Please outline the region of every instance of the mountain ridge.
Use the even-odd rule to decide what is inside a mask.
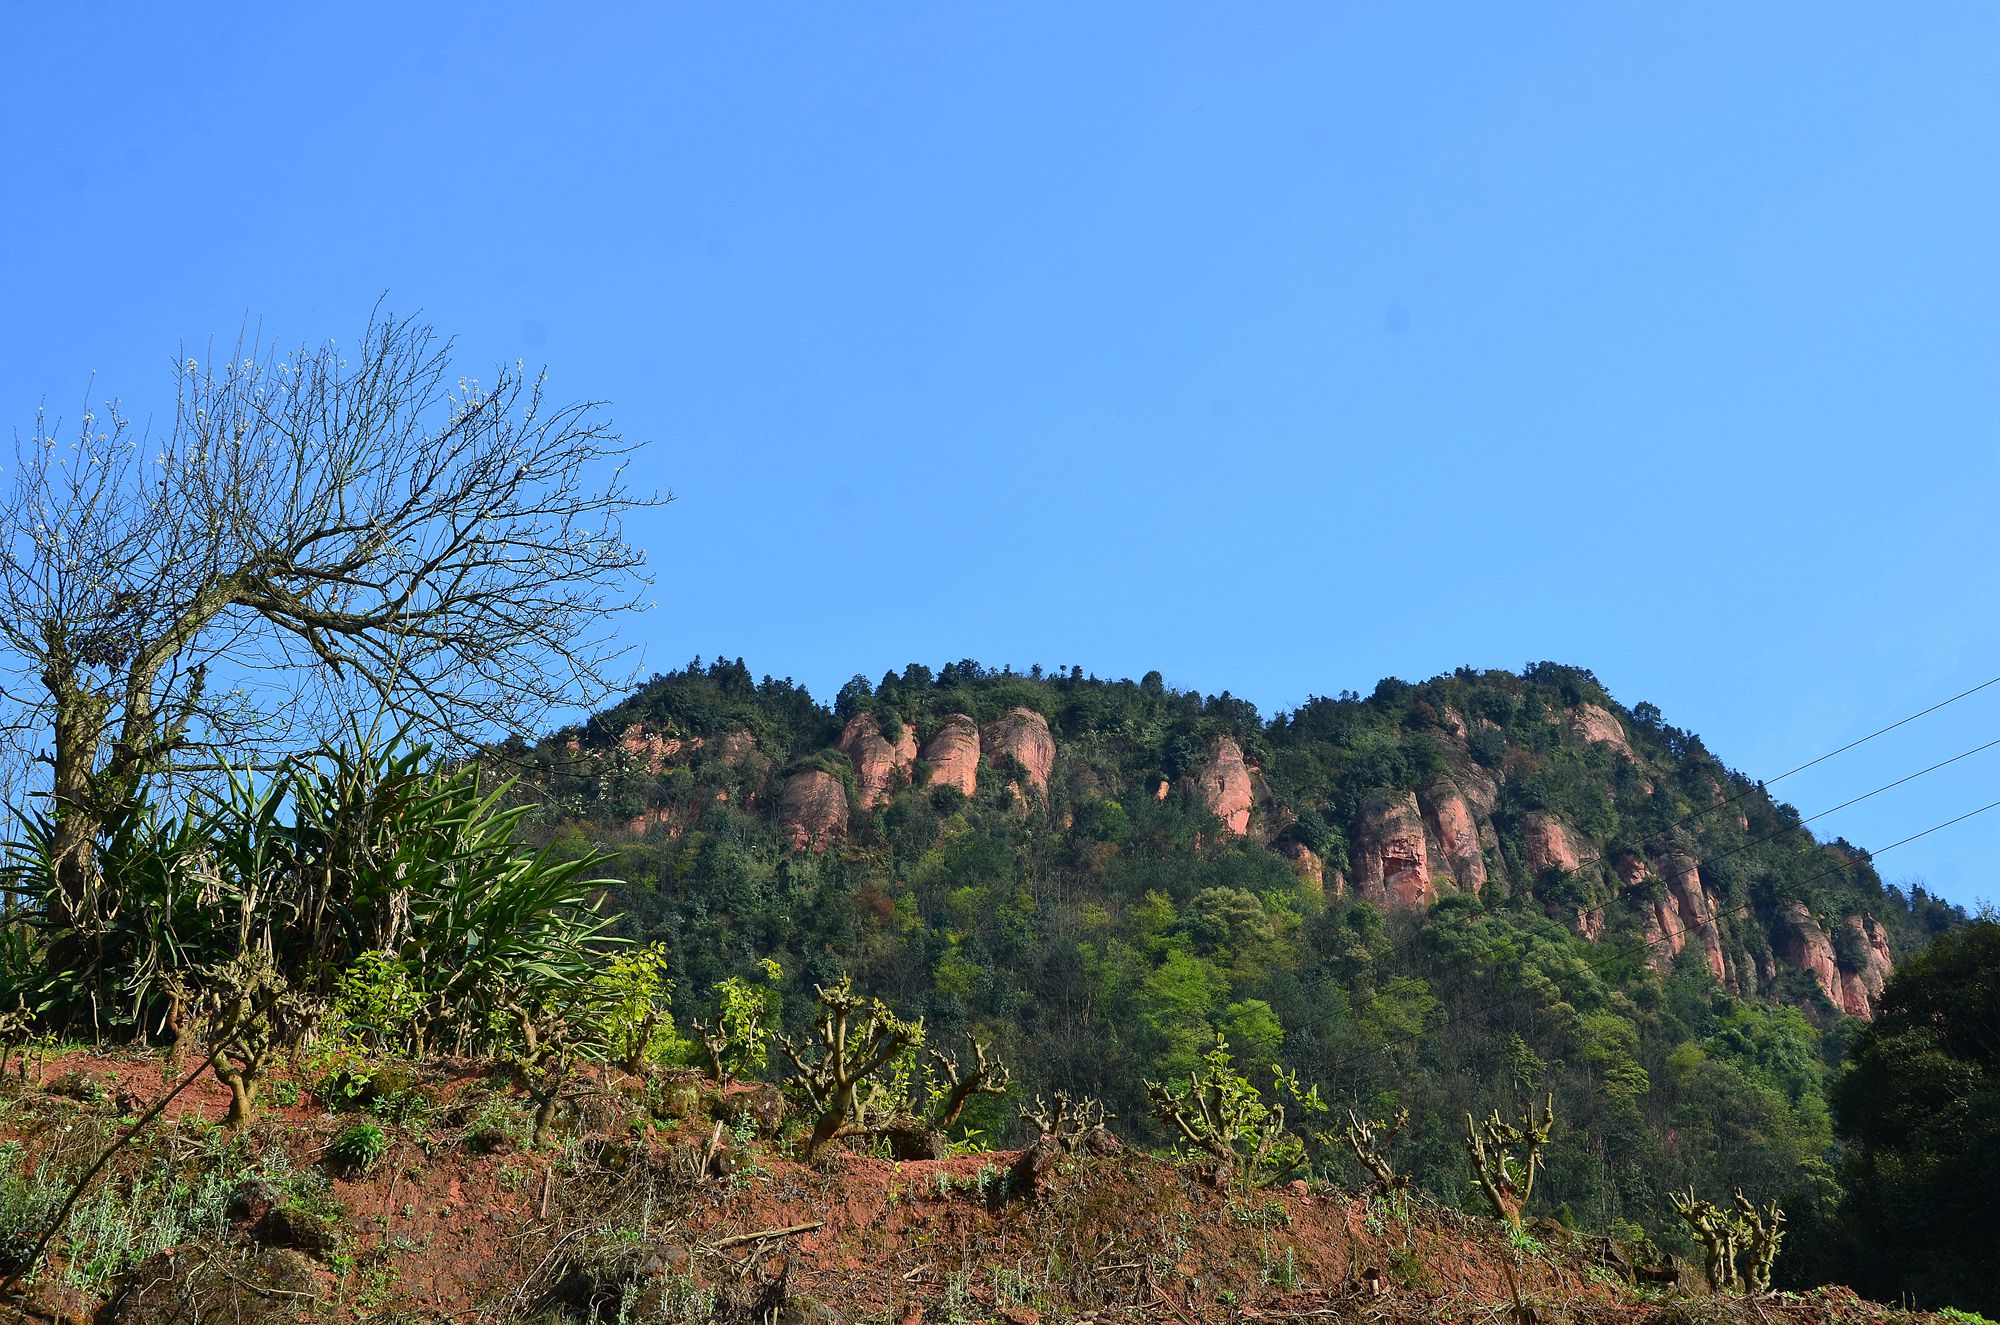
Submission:
[[[1410,1107],[1421,1119],[1398,1144],[1441,1196],[1457,1197],[1464,1177],[1450,1120],[1552,1089],[1592,1158],[1556,1162],[1573,1202],[1599,1225],[1630,1217],[1672,1239],[1665,1190],[1721,1181],[1826,1206],[1838,1157],[1824,1098],[1847,1036],[1897,962],[1963,915],[1922,890],[1887,887],[1859,848],[1812,838],[1797,814],[1647,704],[1620,705],[1587,670],[1552,663],[1384,682],[1266,717],[1243,699],[1171,690],[1156,672],[1134,681],[956,663],[852,680],[826,705],[790,680],[754,679],[740,661],[699,662],[650,681],[589,721],[509,749],[546,838],[568,851],[607,850],[630,937],[668,942],[681,997],[699,1002],[716,982],[772,955],[786,968],[785,1015],[802,1017],[812,986],[844,975],[947,1034],[980,1033],[1013,1053],[1022,1087],[1096,1094],[1144,1132],[1144,1081],[1182,1075],[1220,1033],[1254,1072],[1284,1066],[1364,1111]],[[1001,1134],[1014,1125],[997,1108],[976,1122]]]

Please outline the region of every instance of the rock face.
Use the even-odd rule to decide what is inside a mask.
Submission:
[[[1662,860],[1662,870],[1684,941],[1701,945],[1715,978],[1736,993],[1736,983],[1724,957],[1715,909],[1700,879],[1696,862],[1687,856],[1676,854]]]
[[[849,720],[840,737],[838,747],[854,764],[861,807],[865,810],[887,802],[894,788],[907,780],[909,770],[917,755],[915,736],[907,724],[903,726],[899,740],[893,745],[881,735],[875,715],[862,713]]]
[[[1312,890],[1323,892],[1325,888],[1325,870],[1323,860],[1309,847],[1295,839],[1288,838],[1276,846],[1277,853],[1286,860],[1296,876]]]
[[[922,747],[921,758],[931,766],[930,785],[955,785],[968,797],[974,793],[981,753],[980,733],[972,719],[962,713],[945,716],[938,729]]]
[[[1414,793],[1403,792],[1390,796],[1377,796],[1364,805],[1357,829],[1353,857],[1355,893],[1361,898],[1386,907],[1426,907],[1437,898],[1431,877],[1424,822]]]
[[[1438,846],[1443,862],[1451,871],[1460,890],[1475,892],[1486,885],[1487,875],[1478,821],[1465,795],[1453,784],[1440,784],[1426,792],[1419,800],[1424,822]]]
[[[822,770],[808,769],[793,776],[786,784],[778,809],[780,833],[793,849],[809,849],[817,853],[845,839],[848,823],[847,793],[838,778]]]
[[[1602,743],[1610,745],[1619,753],[1629,759],[1635,758],[1622,725],[1614,715],[1602,707],[1593,703],[1582,703],[1569,714],[1569,724],[1572,732],[1587,743]]]
[[[1842,970],[1831,937],[1802,901],[1788,903],[1780,912],[1779,956],[1788,965],[1809,972],[1829,1001],[1847,1015],[1872,1021],[1874,1005],[1893,966],[1887,935],[1871,915],[1848,916],[1843,923],[1854,939],[1862,960],[1860,970]]]
[[[1640,920],[1643,935],[1648,947],[1648,964],[1661,973],[1671,970],[1674,958],[1691,942],[1702,950],[1713,974],[1731,993],[1740,993],[1740,984],[1723,953],[1716,910],[1700,879],[1696,861],[1676,853],[1662,859],[1660,872],[1665,884],[1664,894],[1642,900]],[[1628,853],[1618,857],[1614,868],[1627,887],[1638,887],[1654,875],[1651,865],[1639,855]]]
[[[641,724],[633,724],[626,727],[619,737],[618,748],[639,761],[649,772],[660,773],[685,748],[699,749],[701,743],[698,739],[690,743],[684,742],[679,738],[666,736],[650,731]]]
[[[1684,944],[1678,923],[1673,920],[1671,904],[1666,897],[1645,897],[1637,903],[1648,965],[1661,974],[1671,969],[1672,961]],[[1638,890],[1652,875],[1648,862],[1639,854],[1627,852],[1618,855],[1612,863],[1614,871],[1627,890]]]
[[[741,765],[758,751],[755,737],[747,729],[733,729],[723,736],[718,753],[719,760],[727,767],[735,768]]]
[[[1205,805],[1234,835],[1243,836],[1248,830],[1253,800],[1252,781],[1240,747],[1228,736],[1218,736],[1213,743],[1206,761],[1192,779],[1194,789]]]
[[[1857,939],[1863,962],[1861,971],[1841,971],[1841,1007],[1849,1015],[1865,1020],[1872,1020],[1875,1006],[1880,997],[1886,979],[1893,969],[1893,961],[1887,934],[1871,915],[1848,916],[1844,923]]]
[[[654,807],[642,810],[630,820],[626,826],[627,834],[634,837],[643,837],[656,826],[671,825],[673,821],[672,811],[663,807]],[[676,831],[669,836],[679,836]]]
[[[1567,872],[1577,871],[1581,865],[1581,857],[1574,844],[1567,828],[1559,818],[1540,812],[1531,812],[1522,820],[1522,848],[1529,869],[1536,874],[1551,867]]]
[[[1786,964],[1808,972],[1826,996],[1836,1007],[1841,1006],[1841,983],[1836,954],[1829,935],[1818,923],[1805,903],[1795,901],[1786,904],[1780,911],[1780,954]]]
[[[1000,769],[1010,757],[1019,763],[1030,786],[1039,795],[1045,797],[1055,756],[1055,745],[1045,718],[1032,710],[1016,707],[989,726],[983,735],[985,758],[990,765]]]

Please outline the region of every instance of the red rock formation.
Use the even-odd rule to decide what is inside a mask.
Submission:
[[[1843,920],[1861,953],[1862,968],[1854,971],[1841,970],[1831,937],[1802,901],[1788,903],[1779,913],[1779,957],[1788,965],[1809,972],[1825,996],[1846,1015],[1872,1021],[1875,1003],[1893,966],[1887,935],[1871,915],[1852,915]]]
[[[914,734],[907,724],[903,726],[899,740],[893,745],[882,736],[874,714],[860,713],[847,722],[837,747],[849,757],[855,767],[859,801],[864,810],[889,801],[892,789],[907,780],[909,770],[917,755]]]
[[[733,768],[741,765],[757,751],[756,739],[747,729],[737,728],[724,735],[719,748],[719,758],[723,765]]]
[[[1574,844],[1567,828],[1558,818],[1541,812],[1530,812],[1522,820],[1522,844],[1524,856],[1530,871],[1538,875],[1545,869],[1553,867],[1569,872],[1579,870],[1582,859]]]
[[[1364,806],[1354,841],[1355,890],[1359,897],[1385,907],[1425,907],[1435,900],[1423,819],[1414,794],[1407,792],[1373,798]]]
[[[1796,901],[1786,904],[1779,912],[1780,957],[1789,965],[1810,973],[1826,997],[1837,1007],[1841,1006],[1841,974],[1830,937],[1817,921],[1805,903]]]
[[[923,746],[921,756],[931,767],[930,786],[955,785],[969,798],[975,790],[981,747],[979,730],[971,718],[962,714],[952,714],[945,717],[937,730]]]
[[[670,761],[684,749],[700,749],[701,741],[684,742],[678,737],[665,736],[651,731],[641,724],[631,724],[621,733],[617,745],[621,751],[638,759],[650,772],[658,773],[664,770]]]
[[[1634,757],[1622,725],[1611,712],[1593,703],[1583,703],[1569,713],[1570,730],[1586,743],[1602,743],[1610,745],[1620,754],[1629,759]]]
[[[669,827],[669,837],[679,837],[679,830],[672,826],[673,816],[672,811],[665,807],[654,807],[643,810],[628,822],[626,830],[630,836],[643,837],[655,826],[665,825]]]
[[[822,770],[808,769],[793,776],[786,785],[778,809],[780,833],[793,849],[810,849],[817,852],[844,840],[848,824],[847,794],[839,779]]]
[[[1642,934],[1647,950],[1647,962],[1655,971],[1663,974],[1669,971],[1686,941],[1683,927],[1675,914],[1671,899],[1665,896],[1645,896],[1638,900]],[[1627,852],[1619,855],[1613,862],[1615,872],[1628,890],[1639,890],[1652,876],[1650,865],[1641,855]]]
[[[1018,706],[990,725],[983,734],[985,757],[989,764],[999,769],[1010,756],[1020,764],[1030,785],[1037,794],[1045,797],[1055,755],[1055,745],[1046,720],[1041,714]]]
[[[1323,892],[1325,887],[1325,872],[1323,860],[1305,844],[1294,839],[1287,839],[1276,846],[1277,853],[1285,859],[1299,879],[1313,891]]]
[[[1886,979],[1893,969],[1893,961],[1887,934],[1872,915],[1848,916],[1844,922],[1855,938],[1862,955],[1863,965],[1861,971],[1842,971],[1840,1005],[1847,1014],[1865,1020],[1872,1020],[1875,1005],[1879,1000]]]
[[[1419,799],[1424,821],[1437,845],[1443,861],[1451,871],[1460,890],[1476,892],[1487,883],[1487,874],[1477,819],[1466,797],[1454,784],[1441,783],[1427,790]]]
[[[1192,776],[1196,793],[1207,807],[1233,835],[1242,836],[1247,833],[1253,800],[1251,777],[1238,743],[1226,736],[1218,736],[1212,744],[1206,762]]]
[[[1666,857],[1662,863],[1667,886],[1685,941],[1701,945],[1715,977],[1734,993],[1736,984],[1722,951],[1719,924],[1713,905],[1700,879],[1696,862],[1687,856],[1677,854]]]

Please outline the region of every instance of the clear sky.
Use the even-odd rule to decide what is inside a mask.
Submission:
[[[1992,3],[1441,4],[99,5],[0,4],[0,419],[25,430],[40,399],[74,417],[91,391],[164,413],[179,352],[257,320],[284,341],[355,336],[378,294],[459,336],[468,373],[517,356],[548,363],[559,394],[609,398],[651,481],[678,499],[636,531],[655,559],[659,608],[630,625],[652,669],[722,652],[830,694],[848,675],[961,657],[1139,675],[1281,707],[1380,679],[1549,658],[1590,667],[1627,704],[1650,699],[1734,766],[1764,778],[2000,671],[1994,538],[2000,482],[2000,12]],[[1809,813],[2000,735],[2000,685],[1774,789]],[[1998,749],[1821,822],[1873,847],[2000,797]],[[1958,901],[2000,897],[2000,811],[1881,858]]]

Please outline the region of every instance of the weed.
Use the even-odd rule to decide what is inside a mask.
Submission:
[[[1412,1248],[1404,1247],[1389,1252],[1386,1259],[1388,1277],[1395,1283],[1404,1288],[1427,1292],[1436,1288],[1434,1277]]]
[[[1052,1274],[1047,1267],[1039,1271],[1031,1270],[1018,1263],[995,1267],[990,1276],[997,1303],[1001,1305],[1045,1305]]]
[[[1294,1247],[1286,1245],[1282,1258],[1271,1257],[1267,1243],[1263,1249],[1263,1281],[1286,1292],[1295,1291],[1300,1283]]]
[[[1239,1224],[1266,1229],[1290,1226],[1291,1216],[1281,1202],[1273,1201],[1254,1203],[1232,1199],[1228,1207],[1232,1219]]]
[[[944,1320],[951,1322],[966,1322],[979,1318],[980,1314],[971,1290],[970,1275],[961,1269],[946,1276],[944,1295],[939,1308]]]
[[[353,1172],[366,1172],[386,1153],[388,1143],[387,1138],[380,1125],[372,1120],[350,1125],[335,1136],[328,1151],[336,1161]]]
[[[502,1096],[496,1094],[486,1098],[471,1115],[466,1124],[466,1140],[474,1149],[487,1153],[524,1149],[532,1137],[531,1121],[526,1112]]]

